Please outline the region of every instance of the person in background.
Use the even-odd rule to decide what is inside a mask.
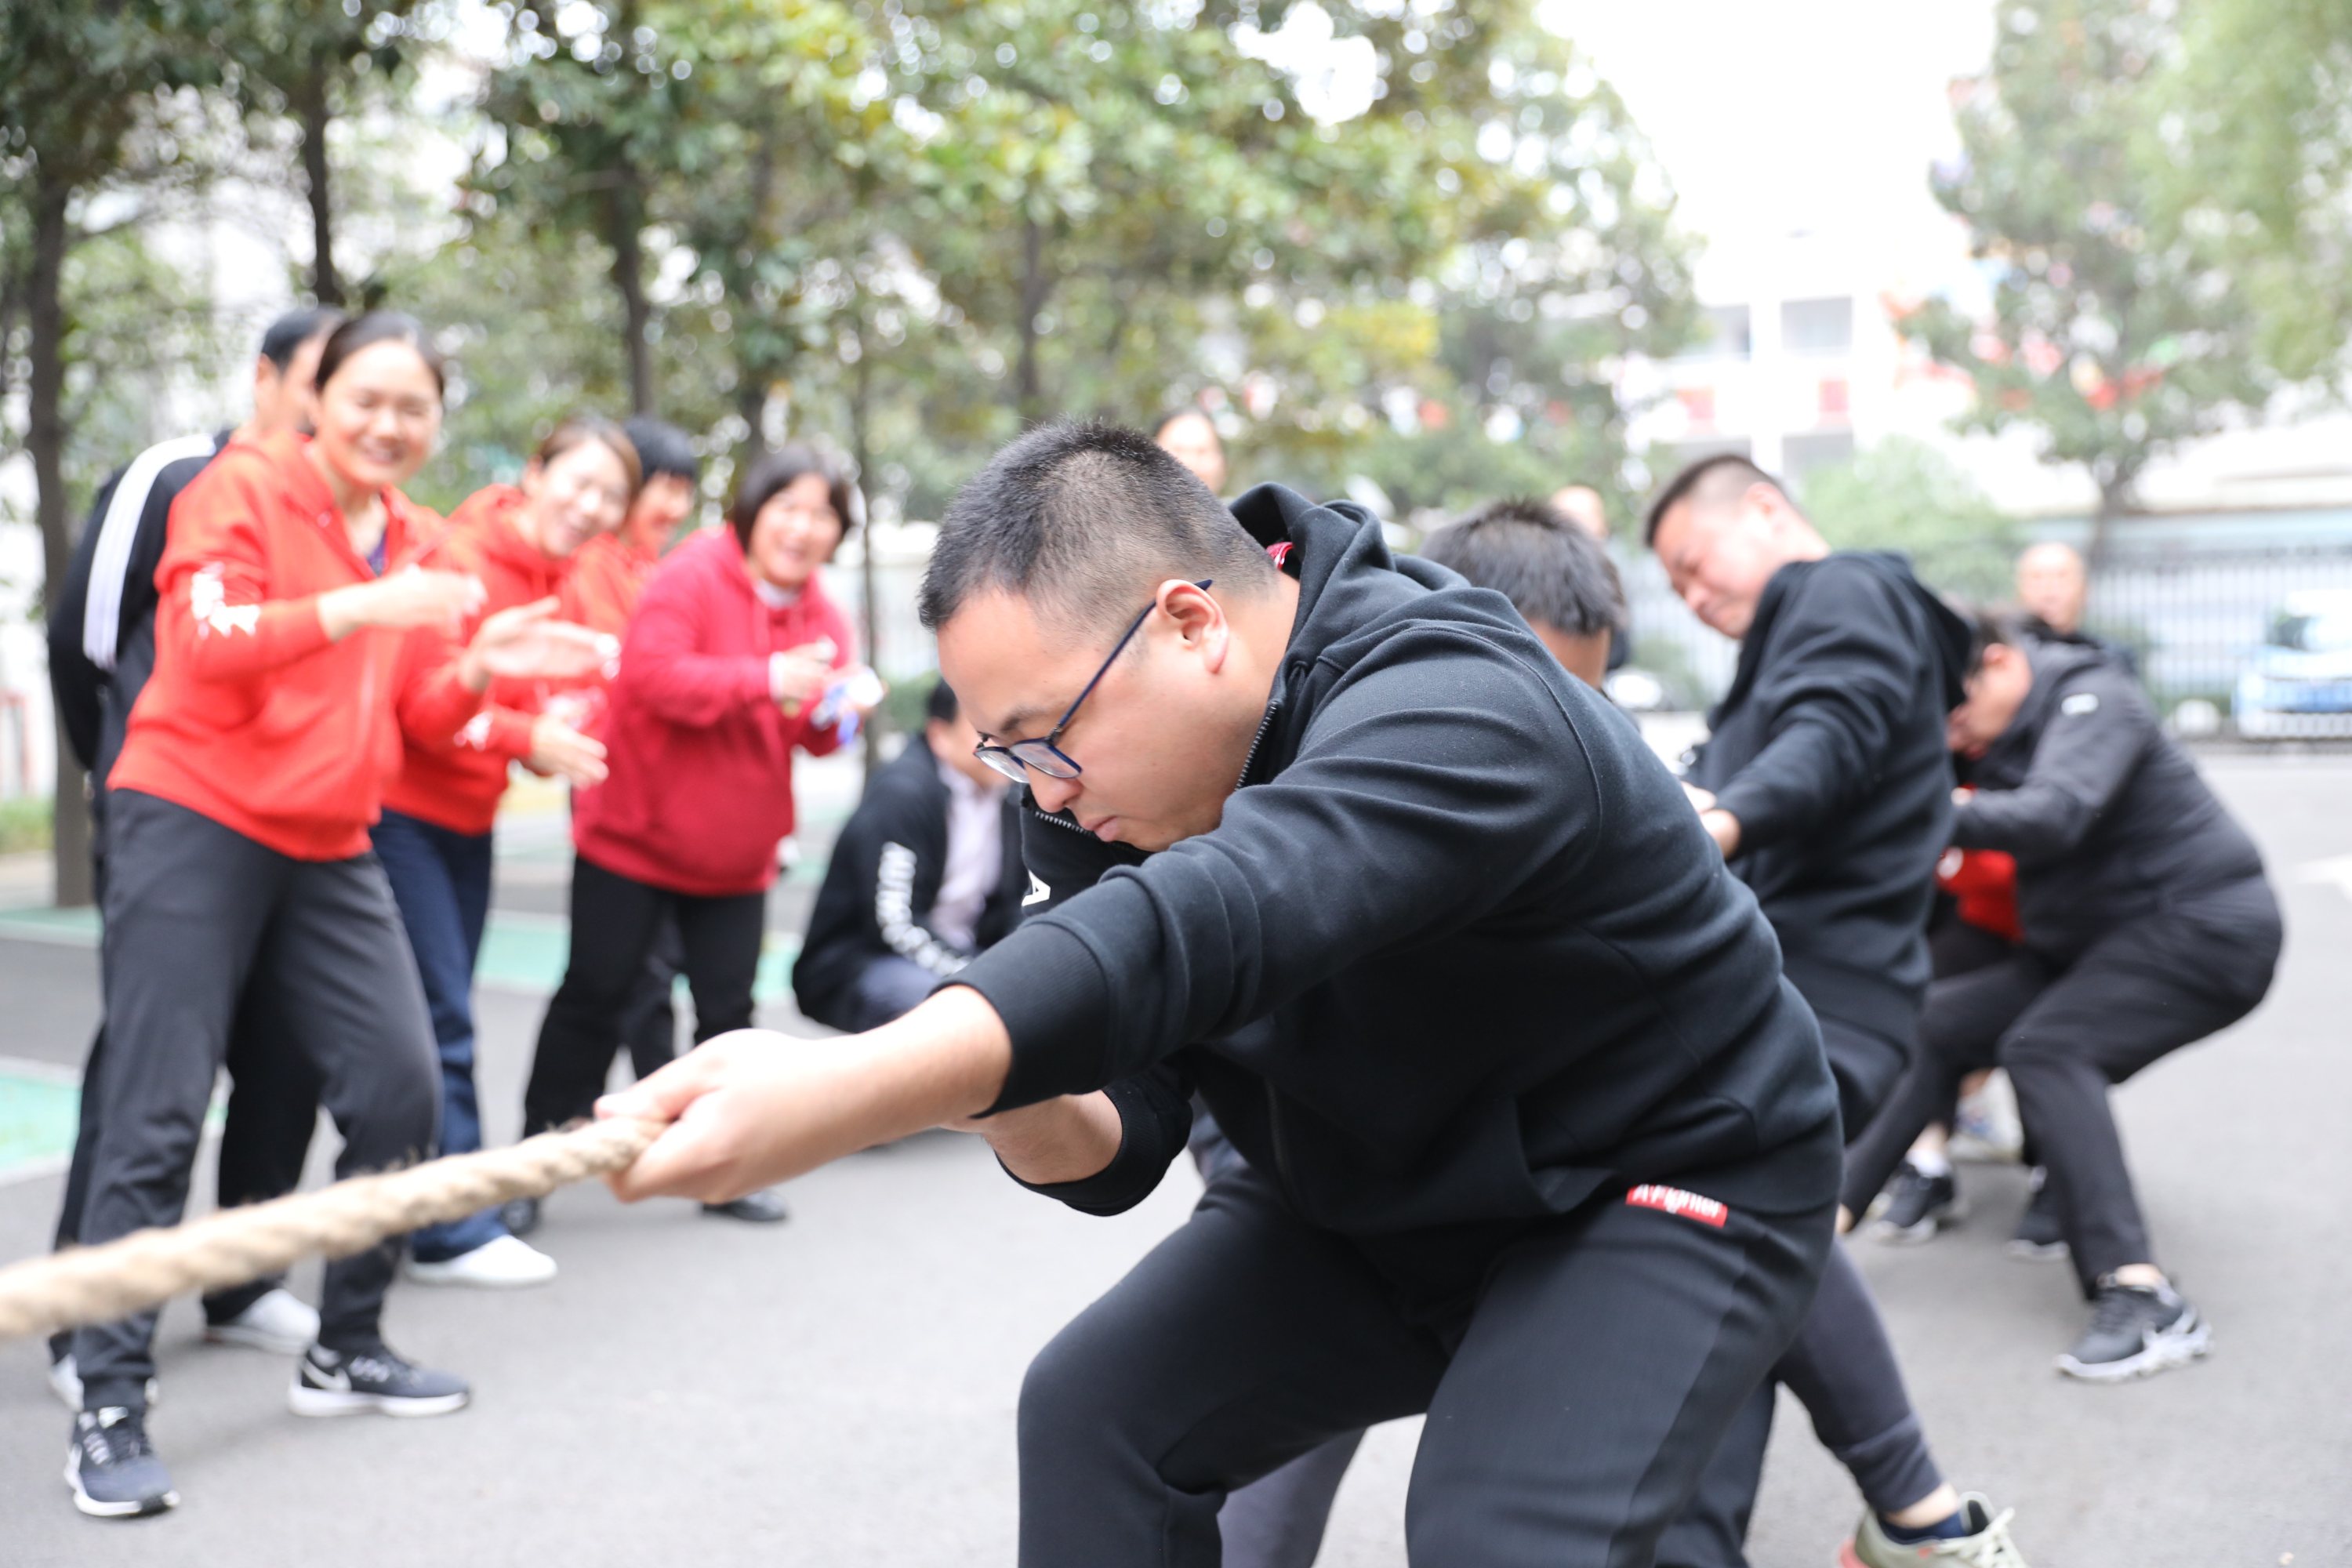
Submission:
[[[522,605],[488,616],[453,658],[450,636],[484,596],[479,580],[437,563],[439,521],[398,490],[429,456],[442,418],[443,366],[420,325],[407,316],[373,311],[338,326],[319,358],[313,438],[286,431],[226,448],[173,503],[170,542],[157,569],[156,668],[133,710],[111,777],[104,973],[109,1059],[81,1241],[94,1247],[180,1219],[211,1092],[241,1000],[257,992],[293,1026],[345,1142],[336,1169],[344,1176],[418,1159],[432,1148],[439,1097],[431,1023],[386,880],[367,837],[401,753],[401,731],[456,730],[477,710],[494,677],[570,679],[595,667],[593,635],[551,623],[551,605]],[[384,1343],[380,1315],[401,1251],[396,1238],[327,1264],[318,1338],[299,1361],[289,1405],[300,1415],[443,1414],[467,1402],[464,1381],[410,1363]],[[174,1506],[179,1497],[144,1427],[155,1312],[77,1331],[72,1347],[85,1388],[65,1472],[79,1510],[95,1517],[133,1517]]]
[[[1152,429],[1152,439],[1217,495],[1224,494],[1229,476],[1225,451],[1221,438],[1208,414],[1198,406],[1188,405],[1165,414]]]
[[[793,754],[833,752],[856,708],[835,696],[855,662],[855,634],[818,578],[856,512],[849,480],[814,449],[794,444],[751,462],[729,511],[729,528],[700,533],[673,552],[653,574],[628,628],[603,725],[608,778],[574,795],[570,955],[564,977],[542,1020],[524,1102],[527,1133],[561,1126],[589,1114],[610,1069],[623,1011],[635,990],[663,918],[676,919],[696,1016],[696,1040],[748,1027],[779,845],[793,827]],[[774,1194],[754,1193],[705,1210],[758,1223],[787,1216]]]
[[[474,1070],[476,1038],[470,994],[491,898],[494,820],[514,763],[581,788],[602,781],[604,747],[567,720],[557,682],[501,679],[460,729],[408,733],[401,772],[389,787],[372,840],[393,889],[425,989],[438,1050],[443,1092],[439,1151],[469,1153],[483,1146]],[[541,443],[515,485],[495,484],[473,494],[454,511],[439,557],[485,584],[481,613],[562,599],[572,564],[583,545],[610,532],[626,514],[640,478],[635,450],[616,423],[577,414],[561,422]],[[496,1288],[540,1284],[554,1278],[556,1262],[508,1232],[493,1208],[413,1234],[405,1275],[423,1283]]]
[[[102,910],[107,880],[108,774],[120,752],[128,716],[154,668],[155,569],[168,542],[170,508],[180,494],[231,441],[257,442],[283,431],[305,430],[320,352],[342,315],[310,307],[284,313],[267,328],[253,365],[251,416],[234,430],[180,437],[151,447],[101,485],[47,626],[50,679],[61,728],[89,777],[93,897]],[[319,1084],[286,1026],[257,999],[241,1010],[230,1031],[225,1058],[231,1086],[217,1157],[216,1196],[223,1206],[273,1199],[296,1188],[316,1125]],[[318,1335],[318,1314],[274,1277],[204,1298],[205,1340],[298,1356]],[[101,1021],[83,1071],[79,1120],[55,1237],[58,1248],[77,1243],[96,1147],[106,1031]],[[82,1391],[68,1333],[51,1338],[51,1386],[71,1410],[82,1408]]]
[[[2070,545],[2046,541],[2029,547],[2019,555],[2015,569],[2017,598],[2024,611],[2057,637],[2072,637],[2081,633],[2087,597],[2087,573],[2083,558]]]
[[[1550,500],[1551,508],[1604,547],[1612,533],[1603,500],[1597,489],[1584,484],[1571,484],[1555,491]],[[1630,662],[1630,639],[1627,618],[1621,605],[1616,626],[1610,635],[1605,654],[1605,672],[1615,672]]]
[[[792,978],[800,1011],[816,1022],[856,1034],[902,1015],[1013,927],[1024,890],[1017,805],[1004,779],[973,755],[980,741],[943,680],[927,693],[925,728],[868,781],[859,805],[835,841]]]
[[[2008,1068],[2028,1137],[2043,1165],[2092,1322],[2055,1365],[2081,1381],[2117,1382],[2190,1363],[2210,1349],[2210,1325],[2156,1261],[2109,1103],[2110,1088],[2247,1016],[2267,994],[2284,939],[2280,911],[2256,846],[2162,728],[2137,681],[2108,655],[2071,642],[2045,642],[1989,620],[1979,623],[1977,659],[1948,723],[1951,746],[1972,760],[1974,792],[1957,805],[1951,840],[1964,849],[1997,849],[2015,856],[2021,942],[2008,957],[1936,984],[1922,1022],[1922,1057],[1853,1150],[1842,1200],[1842,1226],[1862,1211],[1961,1074],[1997,1064]]]

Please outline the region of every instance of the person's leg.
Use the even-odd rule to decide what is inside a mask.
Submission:
[[[677,1030],[675,984],[684,958],[675,914],[666,912],[657,927],[655,942],[643,973],[625,1006],[622,1026],[623,1040],[630,1057],[633,1073],[638,1079],[650,1076],[676,1058]]]
[[[486,916],[492,867],[490,836],[460,834],[388,810],[373,830],[374,847],[391,888],[425,999],[436,1047],[442,1089],[438,1153],[469,1153],[482,1147],[474,1070],[476,1042],[471,1004],[473,973]],[[439,1263],[470,1253],[506,1234],[493,1209],[421,1229],[408,1240],[413,1258],[420,1263]]]
[[[1365,1434],[1360,1427],[1334,1438],[1228,1495],[1216,1518],[1223,1543],[1223,1568],[1311,1568],[1319,1552],[1336,1495]]]
[[[298,1188],[319,1117],[320,1080],[301,1046],[296,1024],[278,1010],[267,988],[248,985],[231,1029],[226,1064],[231,1083],[217,1155],[216,1199],[222,1207],[269,1201]],[[215,1330],[236,1320],[263,1297],[285,1286],[282,1273],[203,1298],[206,1323]]]
[[[1097,1568],[1130,1563],[1208,1568],[1221,1561],[1216,1512],[1227,1493],[1343,1433],[1423,1408],[1445,1366],[1436,1335],[1403,1321],[1390,1287],[1345,1240],[1298,1221],[1255,1173],[1244,1170],[1213,1184],[1187,1222],[1059,1333],[1034,1359],[1024,1380],[1018,1413],[1021,1568]]]
[[[894,954],[883,954],[869,960],[852,984],[851,1012],[852,1033],[873,1029],[905,1014],[926,998],[938,983],[938,977],[919,964]]]
[[[618,1016],[643,967],[670,896],[575,856],[570,897],[570,951],[565,974],[542,1019],[525,1096],[524,1130],[527,1134],[548,1131],[589,1115],[606,1081],[619,1040]]]
[[[435,1144],[440,1086],[426,1003],[386,879],[375,857],[367,854],[351,860],[298,865],[263,948],[254,983],[269,986],[279,1005],[308,1022],[303,1041],[321,1079],[324,1102],[345,1142],[335,1168],[339,1178],[409,1163],[427,1156]],[[394,1237],[326,1266],[319,1343],[334,1353],[366,1354],[382,1349],[381,1310],[403,1247]]]
[[[148,1226],[174,1225],[184,1211],[196,1147],[238,1001],[291,862],[199,814],[148,795],[115,791],[110,805],[110,861],[103,956],[108,1029],[97,1142],[79,1239],[99,1246]],[[85,1408],[144,1408],[155,1312],[77,1331],[72,1348],[83,1381]]]
[[[1794,1217],[1756,1215],[1718,1205],[1675,1213],[1631,1201],[1652,1188],[1598,1197],[1585,1210],[1513,1246],[1494,1267],[1464,1339],[1431,1404],[1406,1504],[1409,1561],[1418,1568],[1647,1568],[1665,1529],[1690,1501],[1707,1462],[1797,1331],[1832,1243],[1831,1205]]]
[[[697,1045],[719,1034],[750,1027],[753,1020],[755,980],[765,931],[766,896],[762,892],[720,898],[677,897],[671,900],[680,934],[683,962],[696,1014],[694,1038]]]
[[[103,1098],[100,1078],[106,1034],[103,1019],[92,1037],[80,1080],[77,1129],[53,1238],[53,1251],[79,1244],[99,1139],[99,1118]],[[71,1353],[73,1333],[69,1331],[51,1335],[48,1340],[49,1358],[54,1364]]]

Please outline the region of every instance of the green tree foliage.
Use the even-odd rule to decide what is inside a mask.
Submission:
[[[1906,437],[1891,437],[1843,462],[1813,469],[1803,480],[1802,504],[1810,519],[1835,548],[1898,551],[1909,556],[1919,579],[1940,592],[1958,598],[1987,603],[2002,600],[2011,594],[2014,557],[2026,542],[2021,524],[1997,509],[1958,466],[1928,444]]]
[[[1935,176],[1937,197],[1967,222],[1993,286],[1993,319],[1978,322],[1942,300],[1930,302],[1904,323],[1941,361],[1968,373],[1977,398],[1961,428],[1991,432],[2020,425],[2036,432],[2045,461],[2084,467],[2098,490],[2099,549],[2106,520],[2133,505],[2135,483],[2151,460],[2183,442],[2263,410],[2280,391],[2315,368],[2308,355],[2280,356],[2258,293],[2239,272],[2239,256],[2212,206],[2180,200],[2179,153],[2164,141],[2178,80],[2168,66],[2179,47],[2172,7],[2151,0],[2027,0],[2001,10],[1990,72],[1964,88],[1956,110],[1965,152],[1960,166]]]

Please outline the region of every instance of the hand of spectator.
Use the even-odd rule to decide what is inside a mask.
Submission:
[[[607,776],[606,748],[598,741],[576,730],[553,714],[541,714],[533,722],[526,764],[540,773],[561,776],[578,788],[599,784]]]
[[[789,717],[822,694],[833,673],[834,644],[828,639],[771,654],[769,664],[769,688],[771,696]]]
[[[553,597],[500,611],[486,618],[465,652],[462,677],[470,690],[484,690],[490,678],[575,679],[601,669],[612,656],[614,639],[589,628],[553,618],[559,601]]]
[[[368,626],[405,629],[438,625],[455,631],[481,604],[487,592],[479,579],[467,574],[407,567],[373,581],[321,594],[318,605],[321,625],[331,640],[340,640],[353,630]]]
[[[1711,792],[1685,781],[1679,781],[1687,798],[1696,811],[1703,814],[1714,808],[1717,801],[1715,795]]]
[[[1737,817],[1727,811],[1711,805],[1701,811],[1700,821],[1727,859],[1738,855],[1741,836],[1740,825]]]

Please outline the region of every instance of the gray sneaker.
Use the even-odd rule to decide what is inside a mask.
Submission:
[[[2194,1307],[2168,1285],[2126,1286],[2107,1276],[2098,1281],[2092,1323],[2074,1347],[2055,1359],[2058,1371],[2071,1377],[2094,1382],[2121,1382],[2186,1365],[2209,1353],[2210,1329]]]
[[[99,1518],[132,1518],[156,1513],[175,1507],[180,1500],[164,1466],[154,1451],[144,1430],[144,1412],[118,1406],[77,1415],[64,1475],[81,1513]]]
[[[1894,1542],[1874,1512],[1865,1511],[1854,1535],[1840,1552],[1840,1568],[1921,1568],[1927,1564],[1944,1563],[1949,1568],[2030,1568],[2009,1535],[2010,1510],[1994,1515],[1986,1498],[1971,1492],[1963,1497],[1961,1512],[1970,1533],[1962,1537],[1901,1542]]]
[[[406,1417],[436,1415],[459,1410],[469,1401],[469,1385],[453,1374],[415,1366],[380,1342],[367,1351],[341,1354],[313,1344],[301,1357],[289,1396],[289,1408],[299,1416],[329,1416],[370,1413]]]

